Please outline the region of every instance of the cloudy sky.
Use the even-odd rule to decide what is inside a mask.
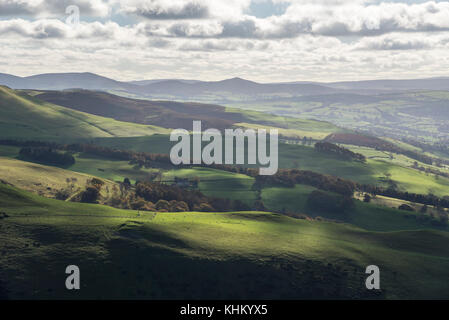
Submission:
[[[236,76],[262,82],[293,81],[324,81],[449,76],[449,1],[398,0],[394,1],[359,0],[95,0],[0,0],[0,72],[24,76],[40,73],[57,72],[93,72],[120,80],[134,80],[164,78],[219,80]],[[76,19],[74,6],[79,9],[79,24]]]

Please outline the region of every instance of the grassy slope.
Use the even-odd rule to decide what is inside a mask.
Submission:
[[[287,137],[301,138],[305,136],[314,138],[315,139],[323,139],[331,133],[342,132],[349,132],[349,130],[343,129],[328,122],[313,120],[294,118],[284,117],[272,114],[232,108],[226,108],[227,112],[232,113],[238,113],[244,115],[251,123],[248,121],[235,124],[236,126],[255,129],[261,128],[262,129],[278,129],[279,133],[280,134]]]
[[[264,188],[262,191],[262,199],[266,207],[274,211],[280,212],[285,211],[295,213],[304,213],[311,217],[321,217],[338,221],[342,221],[367,230],[376,231],[393,231],[423,229],[442,229],[431,226],[430,223],[420,222],[416,220],[418,213],[408,212],[391,208],[381,205],[369,204],[359,201],[355,201],[355,206],[344,214],[320,211],[307,206],[307,200],[308,196],[315,188],[303,185],[297,185],[293,188],[284,188],[278,187]],[[446,228],[441,230],[449,231]]]
[[[433,231],[410,231],[383,233],[369,232],[346,225],[323,222],[296,220],[268,213],[206,213],[146,214],[138,217],[136,212],[113,209],[104,206],[69,203],[43,198],[0,184],[0,210],[6,212],[10,217],[0,220],[1,279],[10,298],[201,298],[314,298],[321,297],[366,298],[373,297],[364,290],[364,268],[370,264],[377,264],[381,270],[382,298],[449,298],[449,283],[440,280],[449,277],[449,250],[445,244],[449,239],[449,233]],[[70,264],[80,265],[82,276],[82,290],[74,293],[63,289],[65,267]]]
[[[23,93],[20,94],[15,91],[0,85],[0,135],[3,139],[7,138],[38,139],[56,140],[101,137],[139,136],[150,135],[156,133],[167,133],[168,130],[153,126],[140,125],[118,121],[72,110],[40,101]]]
[[[226,198],[234,200],[240,200],[251,206],[253,205],[256,199],[256,193],[252,188],[255,179],[246,175],[233,173],[207,168],[193,168],[191,169],[187,169],[171,170],[163,174],[163,180],[173,180],[174,177],[187,178],[197,177],[200,179],[199,190],[203,193],[211,197]]]
[[[67,170],[60,168],[49,166],[2,157],[0,155],[0,178],[5,181],[19,188],[26,190],[48,197],[55,197],[57,190],[66,189],[73,184],[71,196],[85,189],[86,182],[94,176]],[[118,184],[108,180],[103,180],[105,183],[102,193],[103,200],[110,195],[105,192],[106,188],[112,191],[113,186]],[[71,182],[66,182],[68,178]]]

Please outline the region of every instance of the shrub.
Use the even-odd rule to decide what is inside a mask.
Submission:
[[[90,186],[86,188],[86,189],[81,195],[81,202],[86,203],[97,203],[100,193],[98,189],[92,186]]]
[[[156,210],[160,211],[165,210],[163,211],[168,212],[170,209],[170,205],[168,201],[166,200],[162,200],[157,201],[156,206],[155,204]]]
[[[146,201],[143,199],[138,197],[130,201],[130,205],[131,209],[136,210],[144,210],[146,206]]]
[[[370,195],[366,193],[364,196],[364,200],[362,200],[366,203],[370,203],[372,198],[371,197]]]
[[[207,212],[211,212],[215,211],[213,207],[208,203],[201,203],[200,205],[196,205],[194,208],[194,211]]]
[[[264,204],[262,200],[256,200],[254,204],[253,210],[256,211],[267,211],[266,206],[265,208]]]
[[[176,201],[174,200],[170,202],[170,211],[173,212],[185,212],[189,211],[189,207],[187,203],[183,201]]]
[[[405,204],[403,204],[399,206],[398,209],[406,211],[414,212],[415,211],[414,208],[409,205]]]
[[[66,200],[70,197],[70,193],[69,190],[66,189],[62,189],[58,191],[57,192],[55,196],[55,197],[57,200],[61,200],[65,201]]]

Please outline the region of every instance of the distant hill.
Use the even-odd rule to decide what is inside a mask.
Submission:
[[[196,95],[200,95],[209,93],[216,94],[228,92],[233,94],[250,95],[273,94],[288,93],[297,95],[326,94],[337,92],[338,90],[315,84],[263,84],[239,78],[234,78],[221,81],[209,82],[203,82],[187,83],[177,80],[166,81],[150,84],[144,87],[147,94],[171,94],[179,96]]]
[[[28,77],[18,77],[5,74],[0,74],[0,84],[5,85],[14,89],[43,89],[60,90],[74,88],[79,88],[93,90],[121,90],[126,91],[134,89],[134,85],[117,81],[91,73],[50,73],[46,74],[41,74]]]
[[[325,85],[336,89],[353,90],[362,90],[366,89],[377,90],[400,91],[409,90],[449,90],[449,78],[431,78],[427,79],[422,79],[400,80],[377,80],[345,82],[326,83]]]
[[[222,129],[232,127],[233,123],[242,122],[247,119],[239,113],[227,113],[225,107],[213,105],[204,105],[196,103],[183,103],[164,101],[154,101],[131,99],[118,96],[103,92],[96,92],[84,90],[71,90],[69,91],[47,91],[37,95],[37,98],[45,101],[72,109],[100,116],[128,122],[157,125],[167,128],[181,128],[192,129],[192,122],[195,120],[202,120],[204,128],[208,127]]]
[[[91,73],[50,73],[24,77],[20,77],[4,74],[0,74],[0,84],[8,86],[15,89],[34,89],[47,90],[80,89],[110,91],[120,91],[139,96],[150,96],[155,94],[170,95],[179,97],[183,97],[187,95],[216,94],[223,94],[221,93],[250,95],[259,94],[288,93],[297,95],[310,94],[322,94],[338,92],[339,90],[316,84],[307,83],[303,84],[262,84],[238,78],[229,79],[221,81],[208,82],[188,80],[149,80],[130,82],[123,82],[117,81]]]
[[[198,80],[194,80],[176,79],[155,79],[151,80],[147,80],[131,81],[127,83],[138,85],[147,85],[161,82],[170,81],[176,80],[185,83],[194,83],[201,82]]]
[[[243,79],[238,77],[219,81],[203,81],[179,79],[158,79],[124,82],[118,81],[92,73],[54,73],[42,74],[26,77],[19,77],[7,74],[0,74],[0,84],[16,89],[62,90],[67,89],[79,89],[107,91],[137,97],[153,98],[158,97],[166,99],[170,98],[193,101],[203,101],[207,98],[211,101],[220,102],[231,97],[231,95],[248,97],[252,99],[270,96],[273,97],[322,95],[335,94],[370,94],[414,90],[449,90],[449,78],[439,78],[404,80],[385,80],[355,81],[324,83],[303,81],[283,83],[260,83]]]
[[[84,90],[71,90],[67,91],[46,91],[38,93],[36,97],[45,101],[72,109],[122,121],[161,126],[165,128],[183,128],[191,130],[193,120],[201,120],[203,129],[209,128],[226,129],[242,123],[251,123],[289,129],[301,129],[311,131],[317,130],[329,133],[339,131],[341,129],[326,122],[309,120],[289,119],[259,112],[251,112],[235,109],[230,109],[222,106],[196,103],[183,103],[168,101],[155,101],[131,99],[103,92],[96,92]]]

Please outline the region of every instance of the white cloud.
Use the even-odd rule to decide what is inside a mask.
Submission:
[[[247,15],[250,0],[175,0],[171,1],[153,0],[110,0],[108,4],[102,1],[71,1],[91,7],[92,14],[105,16],[113,5],[116,10],[115,15],[102,20],[82,19],[78,27],[68,26],[57,13],[70,1],[16,0],[0,0],[0,8],[15,12],[10,18],[0,20],[0,63],[4,72],[22,75],[45,72],[90,71],[121,79],[162,78],[195,78],[209,80],[239,76],[261,81],[314,80],[330,80],[365,78],[409,77],[443,75],[449,66],[449,2],[429,2],[411,5],[406,3],[378,3],[354,0],[342,1],[278,0],[274,2],[290,2],[288,8],[282,15],[259,18]],[[36,18],[19,18],[28,15]]]

